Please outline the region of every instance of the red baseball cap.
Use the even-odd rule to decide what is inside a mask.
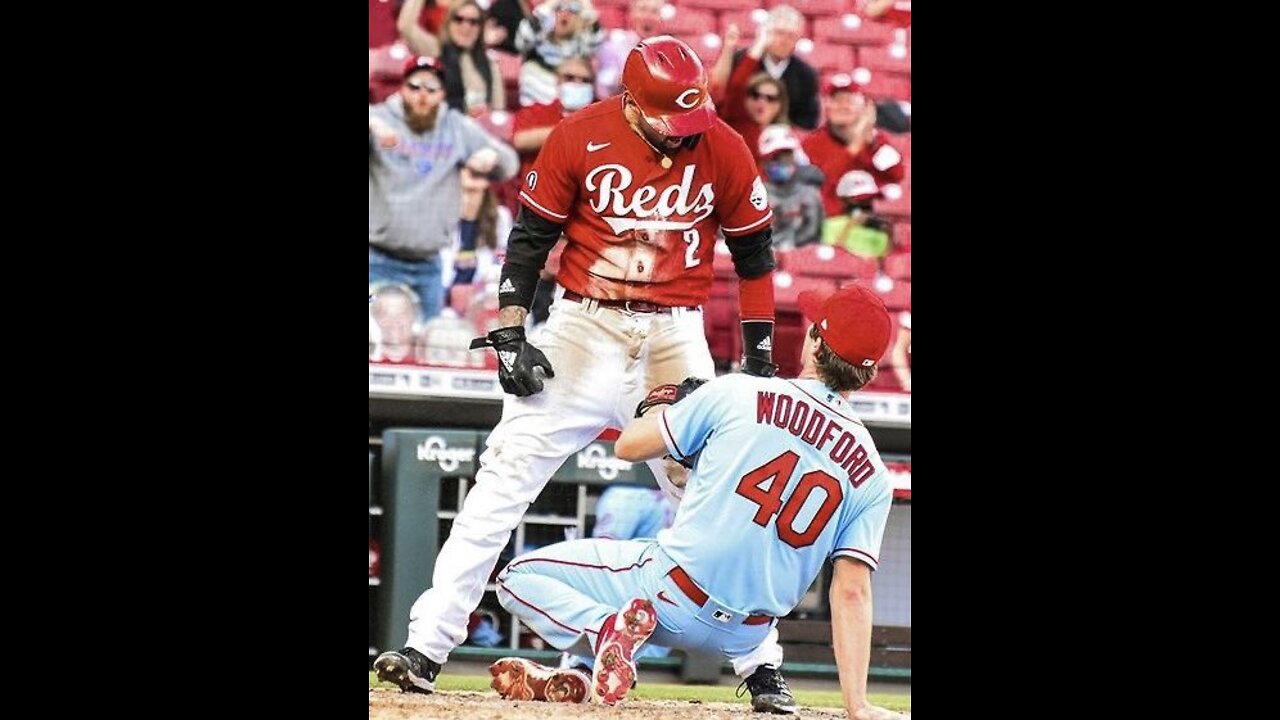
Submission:
[[[405,62],[403,66],[402,78],[407,80],[411,74],[420,70],[428,70],[435,73],[443,81],[445,74],[445,70],[441,61],[437,58],[426,56],[411,55]]]
[[[877,363],[887,350],[893,323],[883,302],[870,290],[860,285],[849,285],[832,292],[809,290],[801,292],[798,297],[798,304],[804,317],[817,325],[818,334],[837,356],[857,367],[870,367]]]
[[[865,87],[870,79],[870,73],[864,68],[859,68],[851,73],[842,72],[833,75],[824,82],[822,94],[827,96],[842,91],[865,94]]]

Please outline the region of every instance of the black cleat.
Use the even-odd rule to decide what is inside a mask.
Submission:
[[[434,692],[434,682],[440,671],[441,665],[431,660],[415,649],[407,647],[399,651],[388,651],[381,654],[375,659],[374,666],[379,680],[396,684],[403,692],[416,692],[428,694]]]
[[[752,707],[755,712],[781,714],[795,714],[798,708],[786,682],[777,668],[767,665],[762,665],[743,681],[738,688],[737,696],[742,697],[744,688],[749,690],[752,696]]]

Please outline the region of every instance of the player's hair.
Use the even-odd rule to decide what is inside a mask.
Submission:
[[[837,356],[825,342],[821,342],[816,324],[811,324],[808,335],[813,339],[820,341],[816,364],[818,374],[827,385],[839,392],[856,391],[869,383],[877,376],[878,364],[867,367],[857,367]]]

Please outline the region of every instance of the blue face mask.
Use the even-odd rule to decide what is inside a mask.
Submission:
[[[559,85],[558,90],[560,102],[567,110],[574,111],[582,108],[591,103],[594,98],[594,89],[591,84],[579,82],[564,82]]]
[[[784,184],[790,181],[794,176],[796,169],[795,164],[776,162],[770,162],[766,164],[766,173],[769,180],[775,184]]]

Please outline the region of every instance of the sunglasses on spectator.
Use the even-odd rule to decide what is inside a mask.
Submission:
[[[410,81],[406,83],[406,87],[413,91],[424,91],[433,93],[442,91],[442,87],[437,84],[429,84]]]
[[[574,14],[580,13],[582,8],[580,4],[576,2],[571,2],[569,3],[563,3],[557,7],[558,10]]]
[[[568,74],[560,76],[561,81],[571,82],[573,81],[585,83],[593,83],[594,79],[588,76]]]
[[[481,25],[482,22],[479,16],[471,17],[473,16],[454,16],[453,20],[455,23],[466,24],[477,27]]]
[[[780,95],[774,94],[767,94],[756,91],[749,91],[749,95],[750,99],[763,100],[772,103],[780,101]]]

